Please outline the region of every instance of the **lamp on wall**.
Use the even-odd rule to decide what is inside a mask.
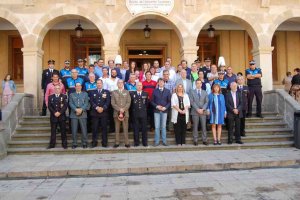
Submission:
[[[144,30],[143,28],[145,38],[150,38],[150,35],[151,29],[148,24],[146,19],[146,24]]]
[[[210,24],[208,30],[207,28],[208,36],[209,38],[213,38],[214,37],[215,29],[215,27],[214,29],[212,24]]]
[[[79,38],[81,38],[83,34],[83,30],[85,30],[81,27],[80,20],[79,21],[78,25],[75,29],[76,37]]]

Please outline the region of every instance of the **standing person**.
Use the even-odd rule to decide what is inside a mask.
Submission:
[[[91,72],[88,74],[88,78],[86,82],[85,83],[85,89],[88,94],[92,91],[96,90],[97,86],[96,82],[97,78],[96,80],[95,75],[93,72]]]
[[[103,89],[110,90],[108,82],[109,82],[110,78],[109,79],[108,69],[107,67],[103,67],[102,70],[102,74],[103,72],[102,77],[99,78],[103,81]]]
[[[143,82],[144,81],[146,80],[146,72],[150,70],[149,69],[148,63],[144,62],[142,66],[142,69],[139,74],[139,81]]]
[[[43,70],[42,76],[41,87],[42,88],[44,92],[44,96],[45,98],[46,89],[47,85],[52,81],[52,75],[54,72],[58,74],[59,74],[59,71],[55,69],[54,70],[55,61],[53,60],[48,60],[48,69]],[[46,116],[47,110],[45,99],[44,97],[43,104],[41,116]]]
[[[104,60],[102,59],[98,59],[97,65],[95,67],[95,74],[100,78],[101,78],[103,74],[102,70],[104,66]]]
[[[286,75],[286,76],[282,81],[283,86],[284,84],[284,89],[288,94],[290,91],[291,87],[292,83],[291,85],[292,78],[292,74],[291,72],[287,72]]]
[[[82,87],[81,83],[77,82],[75,86],[76,91],[75,92],[70,94],[69,99],[69,105],[71,109],[70,116],[71,121],[72,137],[73,142],[72,146],[72,150],[73,149],[77,148],[77,140],[78,122],[80,125],[80,127],[82,135],[81,139],[82,147],[87,149],[87,109],[89,105],[89,100],[88,95],[86,92],[82,91]]]
[[[211,71],[207,74],[207,78],[210,84],[213,85],[213,82],[219,78],[219,73],[218,75],[217,67],[216,65],[212,65],[211,67]]]
[[[204,145],[208,145],[207,135],[206,122],[207,117],[206,116],[206,110],[208,106],[208,95],[206,91],[202,89],[202,82],[200,79],[196,80],[196,89],[192,90],[190,94],[191,112],[193,124],[193,137],[194,145],[197,146],[198,144],[198,133],[199,121],[200,121],[202,132],[202,141]]]
[[[59,79],[59,74],[55,73],[53,73],[52,76],[52,82],[47,85],[45,95],[45,101],[47,108],[48,106],[48,100],[49,96],[55,93],[55,86],[58,85],[59,85],[61,90],[60,93],[65,94],[66,92],[65,88],[63,84]]]
[[[214,145],[219,145],[223,144],[221,142],[222,126],[224,123],[224,118],[226,118],[226,111],[225,100],[224,96],[221,92],[221,90],[220,85],[216,84],[212,86],[212,92],[209,96],[208,110],[207,111],[210,115],[210,123],[212,126],[212,130],[214,141]]]
[[[129,66],[127,62],[128,61],[123,61],[123,64],[120,68],[120,72],[122,75],[122,80],[125,81],[126,72],[129,68]]]
[[[292,79],[291,82],[292,85],[290,91],[291,89],[291,94],[294,99],[300,103],[300,69],[298,68],[297,68],[294,70],[295,74]]]
[[[159,145],[160,137],[160,132],[161,130],[163,145],[165,146],[169,146],[167,145],[166,130],[166,125],[168,109],[170,108],[171,102],[171,92],[167,89],[164,86],[165,83],[163,79],[159,78],[158,81],[158,88],[155,89],[152,96],[152,100],[151,103],[154,108],[154,112],[155,130],[155,139],[154,146],[158,146]]]
[[[170,91],[171,93],[172,96],[173,92],[175,92],[175,82],[172,82],[174,81],[170,79],[170,74],[169,70],[165,69],[167,70],[163,70],[163,77],[164,83],[165,81],[164,87]],[[172,129],[172,125],[173,125],[171,121],[171,114],[172,110],[170,109],[168,109],[167,122],[167,131],[173,130]]]
[[[61,134],[62,146],[65,149],[67,149],[67,145],[66,126],[66,118],[67,120],[66,113],[66,112],[68,105],[67,95],[61,93],[62,88],[60,87],[64,85],[54,85],[54,90],[55,92],[49,96],[47,101],[48,103],[48,108],[50,112],[51,135],[50,140],[49,147],[48,145],[47,149],[55,148],[56,142],[56,133],[57,125],[59,125]]]
[[[182,68],[181,64],[178,64],[177,66],[176,77],[176,81],[181,78],[181,72]]]
[[[151,76],[151,80],[155,81],[156,83],[158,81],[159,77],[160,76],[156,75],[156,72],[154,67],[150,67]]]
[[[131,94],[135,91],[137,90],[136,83],[136,76],[133,72],[131,75],[130,73],[130,77],[128,82],[126,82],[124,88]],[[129,130],[132,130],[134,126],[133,109],[132,105],[129,110],[129,120],[128,118],[129,124]]]
[[[201,69],[200,67],[200,71],[203,71],[204,75],[205,80],[206,79],[208,78],[207,76],[209,72],[210,74],[211,70],[211,59],[208,57],[204,59],[204,67],[203,65]]]
[[[84,80],[86,79],[86,75],[89,73],[87,68],[86,68],[84,64],[84,60],[80,58],[77,60],[78,66],[74,68],[78,71],[78,77],[82,78]]]
[[[189,94],[192,88],[192,85],[190,80],[188,79],[187,78],[187,71],[184,69],[182,69],[181,72],[181,78],[176,81],[176,87],[178,84],[182,84],[184,87],[185,92],[188,94]]]
[[[119,138],[120,130],[120,126],[122,122],[124,137],[125,143],[125,147],[129,148],[130,146],[128,136],[128,123],[129,113],[128,111],[130,107],[131,103],[131,99],[130,95],[128,91],[124,89],[124,81],[120,79],[119,78],[117,85],[118,85],[118,89],[113,91],[112,94],[111,100],[111,104],[114,110],[113,117],[114,117],[115,127],[115,137],[116,135],[114,148],[120,147],[119,146],[120,142]]]
[[[234,131],[235,139],[236,143],[240,144],[244,144],[241,140],[240,129],[240,118],[242,118],[243,117],[242,108],[243,107],[242,100],[240,93],[237,90],[237,83],[233,81],[230,85],[231,91],[228,92],[226,96],[226,106],[228,125],[228,144],[232,144],[233,142],[233,129]]]
[[[86,74],[85,78],[85,82],[89,82],[90,81],[90,77],[89,76],[91,73],[94,74],[95,78],[93,79],[96,80],[100,78],[95,72],[95,66],[92,64],[91,63],[88,67],[88,74]]]
[[[89,95],[90,99],[91,109],[90,108],[90,113],[92,124],[92,142],[91,147],[93,148],[97,146],[98,145],[98,141],[99,125],[101,126],[102,132],[102,147],[107,147],[108,143],[107,134],[108,111],[110,105],[111,99],[109,90],[103,89],[103,81],[99,78],[96,83],[97,85],[95,86],[97,86],[96,90],[91,91]]]
[[[229,81],[226,79],[224,79],[224,72],[220,71],[219,73],[218,71],[218,79],[214,80],[213,85],[216,84],[220,85],[222,94],[225,95],[226,95],[227,91],[228,91]]]
[[[195,89],[196,87],[196,81],[199,77],[198,76],[198,72],[196,63],[192,63],[191,66],[191,77],[192,89]]]
[[[181,60],[181,63],[180,63],[182,67],[182,70],[183,68],[186,72],[186,78],[190,80],[191,78],[191,69],[186,65],[188,64],[186,60]]]
[[[174,92],[171,99],[172,113],[172,120],[171,120],[174,124],[174,128],[176,143],[179,147],[180,144],[181,146],[185,145],[185,141],[187,126],[188,121],[189,123],[189,114],[190,102],[188,94],[185,93],[184,88],[182,84],[178,84],[176,87],[175,94]]]
[[[173,81],[171,82],[175,82],[176,80],[176,73],[174,69],[172,69],[170,64],[167,60],[165,63],[165,65],[162,69],[159,76],[161,78],[163,78],[163,74],[165,70],[168,70],[169,74],[169,79]]]
[[[155,70],[155,76],[156,74],[158,78],[161,71],[160,65],[158,60],[154,60],[153,65],[153,66]]]
[[[146,79],[142,84],[143,84],[143,91],[147,93],[148,93],[148,101],[151,102],[152,100],[152,95],[154,90],[155,90],[157,83],[156,81],[151,80],[151,76],[152,76],[150,71],[149,71],[145,73]],[[152,104],[148,103],[147,110],[147,118],[149,119],[150,123],[150,130],[153,131],[154,129],[154,116]]]
[[[16,86],[14,82],[11,78],[11,75],[9,74],[7,74],[2,82],[2,105],[3,107],[7,105],[11,100],[13,96],[16,92]]]
[[[260,68],[256,68],[256,64],[254,60],[252,60],[249,62],[250,68],[246,69],[247,82],[249,90],[249,95],[248,112],[247,117],[251,117],[252,115],[252,106],[254,95],[256,98],[256,105],[257,103],[256,110],[256,116],[262,118],[263,118],[261,108],[262,100],[263,96],[262,91],[262,86],[261,81],[262,73]]]
[[[76,83],[80,83],[83,87],[84,83],[84,80],[82,78],[78,77],[78,71],[76,69],[72,69],[71,72],[71,78],[68,78],[67,81],[68,95],[70,95],[72,93],[76,92],[76,91],[75,87]]]
[[[224,70],[220,70],[223,71],[225,75],[224,78],[225,79],[229,80],[228,81],[228,90],[232,82],[236,82],[237,76],[238,75],[234,74],[231,66],[228,66],[226,72],[226,74]]]
[[[148,93],[147,93],[143,91],[142,92],[143,86],[142,82],[137,82],[137,90],[131,93],[131,100],[132,100],[131,104],[132,112],[132,116],[134,123],[134,145],[135,147],[139,146],[140,141],[139,136],[140,129],[142,132],[142,143],[144,147],[148,147],[147,136],[147,117],[148,97]]]
[[[197,79],[200,79],[202,83],[202,89],[206,91],[208,96],[211,92],[211,86],[207,79],[204,78],[204,74],[203,71],[199,71],[198,73],[198,77],[200,77]]]
[[[135,73],[135,72],[137,69],[136,62],[132,61],[130,64],[129,69],[126,71],[125,76],[125,83],[128,82],[129,78],[130,78],[130,74]]]
[[[119,77],[117,78],[122,79],[122,75],[120,71],[120,68],[116,67],[115,64],[114,60],[108,60],[108,64],[109,74],[110,78],[112,74],[112,70],[116,70],[116,75],[117,73],[116,77]]]
[[[246,136],[245,133],[245,120],[248,109],[248,103],[249,91],[248,86],[244,85],[244,77],[242,76],[238,76],[237,78],[238,88],[239,89],[237,89],[241,96],[242,100],[243,107],[242,108],[241,126],[240,127],[240,135],[244,137]]]
[[[65,60],[64,65],[65,65],[63,69],[60,70],[60,76],[62,80],[63,85],[64,83],[65,88],[67,88],[67,82],[66,84],[67,79],[71,77],[70,61],[69,60]]]

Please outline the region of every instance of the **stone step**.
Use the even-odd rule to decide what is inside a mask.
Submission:
[[[250,149],[274,148],[281,148],[292,147],[294,143],[291,141],[287,141],[283,142],[266,142],[246,143],[242,145],[237,144],[227,145],[229,144],[215,145],[211,145],[207,146],[203,145],[196,146],[192,145],[187,145],[178,147],[177,145],[171,145],[167,147],[161,145],[157,147],[150,146],[146,147],[141,146],[137,147],[125,148],[123,145],[118,148],[109,147],[107,148],[100,147],[83,149],[84,148],[79,147],[75,149],[68,148],[66,150],[62,148],[47,149],[43,147],[29,148],[8,148],[7,151],[8,155],[25,154],[93,154],[98,153],[96,154],[103,153],[128,153],[151,152],[159,152],[182,151],[187,151],[210,150],[227,150]]]
[[[286,135],[266,136],[251,136],[243,137],[242,139],[244,143],[265,142],[272,142],[289,141],[293,141],[293,135],[291,134],[284,134]],[[10,148],[22,148],[43,147],[47,147],[49,143],[49,136],[48,139],[42,140],[35,140],[9,141],[8,144]],[[175,140],[174,136],[170,138],[167,138],[168,144],[173,145],[175,145]],[[108,141],[108,145],[112,147],[115,143],[115,139],[113,138],[109,138]],[[193,144],[193,137],[186,137],[186,144]],[[148,138],[148,144],[150,145],[154,144],[154,138]],[[61,148],[61,141],[59,136],[57,139],[57,146]],[[226,136],[221,139],[223,143],[227,143],[227,136]],[[81,138],[82,137],[78,136],[78,144],[81,144]],[[129,140],[131,145],[132,144],[134,143],[132,136]],[[207,137],[211,144],[212,143],[213,139],[212,137]],[[69,136],[68,140],[70,144],[72,140]],[[101,140],[98,140],[98,144],[101,144]],[[91,141],[91,136],[89,139],[89,145]],[[199,142],[201,143],[201,139]]]

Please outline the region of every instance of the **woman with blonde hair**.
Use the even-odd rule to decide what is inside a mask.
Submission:
[[[216,84],[213,84],[211,94],[209,95],[208,110],[207,110],[210,115],[210,123],[212,126],[212,130],[214,141],[214,145],[221,145],[221,140],[222,126],[224,123],[224,117],[225,119],[227,114],[226,111],[225,100],[224,96],[221,92],[221,90],[220,85]]]
[[[171,120],[174,124],[174,128],[176,143],[178,146],[183,145],[185,145],[185,141],[187,126],[187,124],[189,120],[189,114],[190,102],[188,94],[185,93],[184,88],[182,84],[177,84],[176,89],[171,98],[171,105],[172,111]]]

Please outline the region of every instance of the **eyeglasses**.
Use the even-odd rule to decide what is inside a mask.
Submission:
[[[250,66],[256,65],[254,64],[250,64]]]

